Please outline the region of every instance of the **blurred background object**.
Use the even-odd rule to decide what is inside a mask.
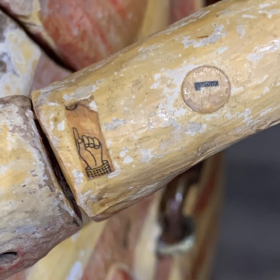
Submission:
[[[74,70],[78,70],[105,58],[131,44],[137,39],[137,35],[141,27],[142,22],[146,9],[147,0],[104,0],[100,1],[54,0],[0,0],[0,6],[10,14],[18,19],[29,34],[38,42],[44,45],[53,55],[57,55],[61,62]]]
[[[280,175],[280,153],[279,144],[280,126],[276,126],[259,134],[245,140],[229,148],[226,153],[226,161],[227,167],[226,175],[227,179],[226,190],[226,197],[222,214],[222,220],[218,245],[218,252],[214,272],[213,280],[276,280],[280,279],[280,244],[279,240],[280,230],[280,224],[279,220],[280,214]]]

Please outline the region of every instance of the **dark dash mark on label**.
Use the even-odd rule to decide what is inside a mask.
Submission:
[[[194,83],[195,89],[196,91],[200,91],[202,89],[200,88],[207,87],[215,87],[219,86],[219,82],[217,81],[205,81],[203,82],[198,82]]]

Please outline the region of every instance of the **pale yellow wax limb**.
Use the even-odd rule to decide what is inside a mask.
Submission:
[[[30,101],[27,97],[20,96],[0,98],[0,183],[0,274],[0,279],[4,279],[8,276],[32,265],[48,253],[56,245],[79,230],[81,226],[81,217],[79,211],[71,207],[76,203],[68,201],[53,171],[54,162],[50,163],[46,151],[36,127]]]
[[[104,61],[89,67],[70,76],[65,80],[33,93],[33,100],[36,113],[58,159],[65,176],[75,195],[77,202],[90,216],[94,217],[111,214],[138,199],[162,187],[175,176],[199,161],[227,147],[241,139],[279,122],[278,87],[280,83],[278,74],[279,40],[278,32],[280,20],[277,13],[280,9],[280,2],[263,0],[258,2],[252,0],[236,1],[232,0],[218,3],[202,10],[140,43],[132,46]],[[91,110],[98,112],[100,125],[113,165],[114,173],[89,180],[79,157],[73,136],[71,123],[67,122],[66,107],[82,101]],[[204,70],[204,77],[216,78],[212,87],[194,88],[201,97],[199,101],[202,110],[206,99],[208,108],[223,102],[217,111],[205,114],[194,111],[186,104],[181,90],[185,77],[191,70],[204,65],[209,65],[220,71]],[[227,101],[223,98],[224,90],[230,91]],[[62,122],[66,123],[62,130],[59,126]],[[228,88],[219,87],[219,82]]]
[[[65,78],[65,77],[71,73],[59,66],[46,55],[29,37],[21,27],[8,16],[0,10],[0,21],[1,25],[0,34],[0,98],[2,97],[16,95],[22,95],[29,96],[32,90],[44,87],[55,81]]]
[[[40,18],[41,6],[40,0],[0,0],[0,5],[5,8],[9,11],[15,16],[20,19],[20,20],[28,29],[30,33],[35,34],[41,33],[40,34],[44,41],[46,41],[50,45],[52,49],[56,50],[55,44],[53,40],[46,31]]]
[[[37,128],[29,97],[32,87],[40,84],[47,85],[46,81],[53,81],[61,75],[64,77],[68,73],[51,61],[14,21],[4,13],[0,11],[0,133],[0,217],[0,280],[4,279],[9,276],[32,265],[47,254],[56,245],[79,230],[82,224],[81,215],[76,204],[64,193],[66,184],[60,182],[56,175],[58,168],[55,164],[54,160],[50,160],[47,150],[43,143]],[[41,77],[34,83],[35,76],[47,68],[51,69],[56,73],[55,77],[51,75]]]
[[[0,34],[0,97],[15,95],[22,95],[29,96],[36,68],[42,53],[35,43],[34,44],[22,29],[11,19],[0,10],[0,21],[1,25]]]

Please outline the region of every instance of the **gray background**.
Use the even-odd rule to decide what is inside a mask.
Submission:
[[[280,163],[280,125],[275,127],[253,136],[233,146],[226,151],[226,158],[227,170],[226,195],[222,218],[216,261],[212,280],[280,280]]]

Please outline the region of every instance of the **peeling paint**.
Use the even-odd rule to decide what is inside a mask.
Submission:
[[[233,87],[231,88],[231,92],[233,95],[236,91],[237,92],[244,90],[244,87],[243,86],[236,88],[237,87]]]
[[[80,87],[74,92],[70,94],[65,94],[63,95],[63,99],[66,101],[81,100],[90,98],[92,93],[96,91],[99,88],[95,85],[91,85],[84,87]]]
[[[113,120],[112,118],[112,123],[104,123],[105,131],[113,130],[122,125],[126,124],[126,120],[124,119],[120,119],[114,118]]]
[[[57,125],[57,129],[60,131],[63,131],[65,128],[65,121],[63,120],[62,122]]]
[[[213,118],[219,118],[220,115],[217,113],[214,113],[206,115],[205,119],[208,121],[212,119]]]
[[[193,39],[190,39],[190,36],[185,37],[184,35],[183,40],[182,42],[185,48],[190,48],[188,47],[192,46],[195,48],[201,47],[205,46],[209,44],[213,44],[220,40],[222,38],[226,36],[226,32],[224,30],[224,26],[222,25],[218,25],[214,30],[213,34],[212,34],[206,38],[200,39],[202,40],[197,41]]]
[[[270,92],[270,88],[269,87],[265,87],[263,91],[263,94],[265,94],[269,92]]]
[[[236,117],[238,113],[230,114],[232,113],[227,112],[225,115],[225,117],[229,119],[230,120]]]
[[[261,4],[260,3],[259,8],[262,9],[266,7],[270,6],[270,3],[264,3],[266,4]]]
[[[2,65],[5,65],[5,71],[0,71],[0,97],[3,97],[13,95],[22,95],[29,96],[36,68],[42,54],[38,46],[31,41],[24,31],[20,28],[8,17],[1,12],[1,17],[6,17],[6,22],[1,33],[4,40],[0,44],[0,58],[2,62]]]
[[[255,19],[256,17],[251,15],[245,14],[243,14],[242,17],[244,18],[248,18]]]
[[[247,108],[246,108],[244,112],[245,113],[240,113],[238,116],[238,118],[240,118],[244,117],[244,122],[245,122],[249,125],[252,121],[252,116],[250,116],[252,112],[251,109]]]
[[[160,84],[159,78],[161,77],[161,74],[158,73],[154,75],[155,83],[151,85],[150,89],[154,89],[158,88],[158,87]]]
[[[133,162],[133,160],[130,156],[126,156],[123,162],[124,164],[128,164],[132,162]]]
[[[274,15],[278,15],[280,12],[280,10],[276,9],[274,9],[269,11],[264,10],[264,11],[262,10],[258,12],[261,14],[266,14],[270,20]]]
[[[226,47],[221,47],[217,49],[217,53],[220,54],[221,54],[227,50],[228,50],[228,47],[224,46]]]
[[[174,114],[175,117],[180,117],[186,114],[187,110],[186,112],[186,109],[182,108],[180,109],[175,111]]]
[[[261,83],[265,81],[268,77],[268,75],[265,75],[261,81]]]
[[[4,174],[8,169],[8,167],[6,166],[0,166],[0,175]]]
[[[269,108],[265,110],[260,113],[260,115],[261,117],[266,114],[272,111],[272,110],[273,109]]]
[[[138,151],[141,153],[142,157],[140,161],[142,162],[146,162],[146,163],[150,161],[152,158],[151,151],[152,153],[153,149],[146,149]]]
[[[188,135],[194,136],[198,133],[202,133],[205,132],[206,126],[206,124],[199,124],[194,122],[190,122],[187,128],[188,129],[187,132],[184,133]]]
[[[115,168],[115,171],[109,174],[108,175],[108,179],[111,179],[117,176],[121,173],[121,169],[117,163],[115,161],[113,164]]]
[[[111,148],[112,144],[112,141],[111,140],[107,140],[107,147],[110,148]]]
[[[125,146],[120,153],[120,157],[124,157],[125,156],[128,151],[129,153],[129,151]]]
[[[90,109],[95,111],[98,112],[98,108],[96,103],[94,100],[90,102],[89,107]]]
[[[75,184],[79,185],[80,184],[83,182],[83,178],[84,176],[82,172],[77,169],[75,169],[72,173],[75,180]]]
[[[187,73],[197,67],[199,65],[188,64],[188,65],[178,68],[174,70],[168,69],[165,72],[165,77],[169,79],[168,80],[165,84],[162,89],[166,99],[166,101],[162,101],[162,103],[158,106],[157,115],[161,117],[164,121],[163,127],[165,127],[171,125],[170,120],[171,119],[166,116],[173,113],[175,117],[179,117],[183,112],[184,108],[181,108],[177,110],[174,107],[174,103],[176,102],[181,91],[181,86],[184,78],[186,74]],[[173,125],[173,120],[172,123]]]
[[[263,54],[261,53],[250,53],[249,55],[248,53],[247,59],[250,61],[256,62],[260,60],[262,57],[263,59]]]
[[[238,25],[236,28],[236,30],[240,36],[241,39],[243,39],[245,35],[245,27],[242,25]]]

